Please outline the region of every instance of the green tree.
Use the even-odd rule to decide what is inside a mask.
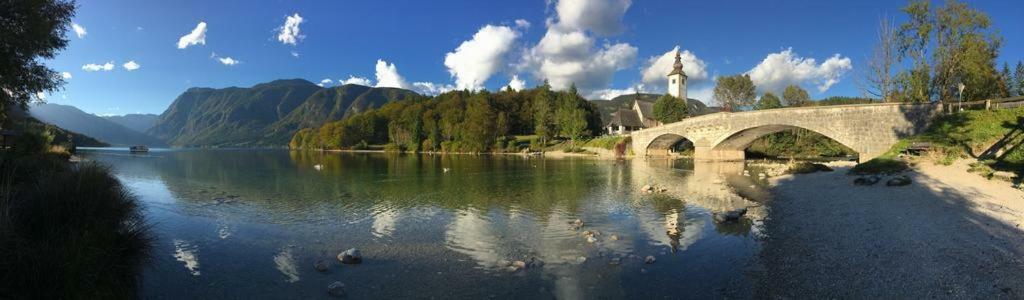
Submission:
[[[998,96],[1003,98],[1010,97],[1013,89],[1013,82],[1014,80],[1010,72],[1008,64],[1005,61],[999,78],[999,91]]]
[[[473,152],[485,152],[494,144],[496,136],[495,123],[496,114],[488,103],[486,97],[480,96],[476,96],[471,98],[467,101],[466,114],[466,118],[463,124],[464,130],[464,136],[459,142],[464,147],[462,150]]]
[[[553,97],[549,84],[546,79],[543,84],[535,91],[532,104],[535,124],[534,132],[538,137],[542,145],[546,145],[548,141],[554,136],[556,129],[554,126],[554,119]]]
[[[685,101],[669,94],[666,94],[659,97],[655,103],[653,109],[653,114],[655,119],[664,124],[676,122],[680,121],[688,116],[688,107]]]
[[[574,146],[576,140],[583,136],[588,127],[587,116],[584,106],[587,102],[580,97],[574,83],[569,90],[559,93],[558,102],[556,113],[556,125],[559,135],[569,138]]]
[[[786,102],[786,106],[794,107],[807,106],[812,105],[808,92],[802,88],[796,85],[790,85],[785,88],[783,95],[783,98]]]
[[[65,83],[59,74],[44,64],[45,60],[50,59],[69,44],[65,36],[75,13],[75,2],[59,0],[35,0],[33,1],[3,1],[0,5],[0,22],[4,28],[0,36],[0,92],[0,111],[0,121],[6,120],[6,113],[9,108],[16,106],[26,109],[29,102],[34,99],[42,100],[36,95],[56,90]]]
[[[714,91],[714,96],[717,103],[726,111],[731,111],[738,106],[747,106],[752,105],[756,94],[756,88],[749,76],[744,74],[742,75],[726,76],[718,79]]]
[[[1014,80],[1015,96],[1024,96],[1024,62],[1018,61],[1014,75]]]
[[[915,1],[903,9],[910,19],[900,26],[897,32],[898,47],[901,59],[913,59],[910,69],[899,72],[896,79],[897,93],[903,101],[916,102],[926,102],[930,101],[931,68],[927,60],[927,48],[930,42],[933,23],[930,19],[930,3],[926,1]]]
[[[772,93],[766,91],[755,105],[755,109],[759,110],[770,109],[774,109],[783,107],[780,99]]]

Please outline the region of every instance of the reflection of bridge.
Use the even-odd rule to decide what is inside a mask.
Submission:
[[[939,104],[892,104],[886,103],[774,109],[732,113],[719,113],[689,118],[678,122],[633,132],[632,136],[634,153],[639,156],[666,156],[673,145],[684,139],[691,141],[694,145],[694,159],[699,160],[716,160],[727,161],[744,159],[744,150],[755,140],[768,134],[795,128],[803,128],[826,136],[858,152],[861,161],[869,160],[885,152],[902,137],[915,134],[926,128],[929,122],[942,111]]]

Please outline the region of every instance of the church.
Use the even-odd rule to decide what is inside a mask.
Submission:
[[[621,108],[612,114],[605,127],[606,134],[613,135],[627,134],[633,131],[662,125],[655,119],[653,113],[654,102],[645,99],[638,94],[630,109]],[[688,108],[691,115],[708,113],[709,109],[701,102],[697,100],[687,98],[687,76],[683,70],[683,65],[681,61],[681,54],[677,51],[675,56],[675,60],[672,71],[667,75],[668,79],[668,93],[672,96],[682,99],[686,99]],[[651,95],[654,101],[659,95]]]

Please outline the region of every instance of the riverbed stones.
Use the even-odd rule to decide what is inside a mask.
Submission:
[[[854,184],[857,185],[861,185],[866,186],[873,185],[880,181],[882,179],[878,176],[872,175],[874,176],[870,176],[860,177],[854,180]]]
[[[328,285],[327,289],[328,295],[332,296],[333,297],[344,297],[345,295],[345,289],[344,291],[345,286],[342,282],[338,281],[336,281]]]
[[[905,186],[910,184],[912,180],[908,177],[904,175],[899,175],[901,176],[896,176],[888,180],[886,183],[887,186]]]
[[[517,261],[519,260],[512,262],[511,266],[512,266],[519,269],[526,269],[528,266],[526,262],[524,261]]]
[[[649,255],[644,258],[644,263],[647,264],[653,264],[656,260],[655,256]]]
[[[362,262],[362,256],[360,250],[355,248],[351,248],[339,254],[338,255],[338,260],[345,264],[358,264]]]
[[[321,259],[314,261],[314,266],[313,266],[315,270],[322,273],[328,271],[329,267],[329,265],[327,261]]]
[[[742,217],[747,213],[747,208],[742,208],[730,211],[722,213],[718,213],[714,215],[715,220],[720,222],[727,223],[737,222]]]
[[[654,191],[654,187],[650,185],[643,185],[645,186],[641,187],[641,192],[648,193],[650,193]]]
[[[612,234],[609,238],[609,240],[614,241],[615,241],[619,240],[619,236],[615,234]]]
[[[598,242],[598,239],[592,236],[588,236],[586,239],[588,243],[594,243]]]

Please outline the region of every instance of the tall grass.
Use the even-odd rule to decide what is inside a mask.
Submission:
[[[149,229],[141,213],[138,201],[111,173],[107,167],[95,163],[71,164],[60,154],[44,152],[32,154],[0,152],[0,298],[63,299],[67,298],[100,299],[136,298],[140,271],[147,259],[151,243]]]

